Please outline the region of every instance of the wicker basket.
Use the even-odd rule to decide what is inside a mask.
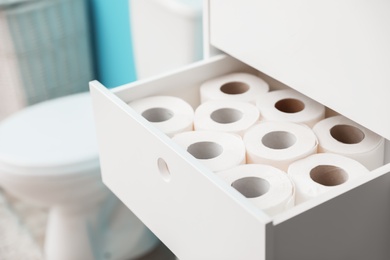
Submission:
[[[87,4],[85,0],[30,0],[19,4],[0,6],[0,59],[0,120],[6,116],[20,109],[25,106],[40,102],[45,100],[88,90],[88,82],[94,78],[90,33],[87,12]]]

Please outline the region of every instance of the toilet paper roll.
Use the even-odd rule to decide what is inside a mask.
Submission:
[[[258,77],[254,75],[246,73],[232,73],[211,79],[203,83],[200,88],[201,103],[211,100],[232,100],[248,102],[255,104],[257,98],[258,98],[269,91],[269,85],[265,81]]]
[[[317,136],[319,143],[318,152],[327,152],[340,154],[351,158],[360,162],[370,170],[376,169],[384,164],[384,151],[385,145],[384,138],[378,135],[345,117],[340,115],[324,119],[316,124],[313,129],[313,130]]]
[[[259,208],[271,216],[273,216],[293,206],[294,204],[294,192],[293,185],[286,173],[274,167],[268,165],[254,164],[248,164],[244,165],[241,165],[226,171],[219,172],[218,175],[230,185],[237,190]]]
[[[323,153],[319,154],[315,154],[295,162],[291,164],[288,170],[288,174],[293,182],[295,187],[295,204],[298,204],[313,198],[327,192],[337,186],[343,185],[354,180],[354,179],[364,177],[364,175],[369,173],[368,169],[358,162],[350,158],[341,155],[329,153]]]
[[[152,96],[130,102],[129,104],[135,111],[139,113],[150,122],[170,137],[173,137],[175,134],[187,131],[193,131],[193,123],[194,111],[192,107],[185,101],[179,98],[171,96]]]
[[[189,153],[200,161],[212,171],[216,172],[232,168],[241,164],[245,164],[245,147],[240,136],[233,134],[210,131],[195,131],[191,132],[187,132],[178,134],[171,139],[189,152]]]
[[[308,126],[287,122],[270,122],[262,122],[249,129],[245,134],[243,139],[244,141],[247,153],[247,163],[268,164],[287,172],[287,170],[289,165],[293,162],[315,153],[317,152],[317,142],[316,137],[312,130]]]
[[[219,100],[220,101],[209,101],[202,104],[195,110],[194,123],[194,130],[207,130],[234,133],[243,136],[244,132],[258,121],[259,117],[259,112],[256,106],[252,104],[244,102]]]
[[[302,123],[312,127],[319,121],[325,117],[325,107],[317,102],[294,90],[290,89],[278,90],[267,93],[257,99],[256,104],[261,114],[261,120],[272,121],[280,121],[287,122]]]

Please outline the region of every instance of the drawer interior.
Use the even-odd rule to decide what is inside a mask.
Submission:
[[[109,90],[96,81],[91,83],[91,91],[93,98],[103,179],[107,186],[167,244],[179,258],[192,259],[205,259],[205,250],[209,259],[246,259],[285,259],[299,248],[309,246],[308,254],[326,249],[328,240],[334,248],[322,255],[333,258],[337,250],[350,250],[352,243],[344,243],[349,240],[356,241],[356,236],[362,236],[354,245],[362,246],[362,250],[354,250],[353,256],[361,257],[362,251],[367,253],[389,251],[385,241],[390,241],[390,229],[382,226],[390,220],[390,210],[388,200],[390,196],[390,155],[390,142],[386,139],[386,164],[373,172],[367,179],[342,187],[273,217],[269,217],[249,203],[236,191],[226,184],[129,107],[126,103],[143,97],[155,95],[168,95],[180,97],[196,108],[200,103],[199,86],[203,81],[231,72],[247,72],[256,74],[268,82],[272,90],[289,87],[233,58],[225,55],[220,55],[209,60],[196,63],[176,71],[145,80],[131,83]],[[172,179],[168,184],[163,181],[155,164],[158,158],[162,158],[167,162],[172,173]],[[376,246],[371,250],[364,245],[367,236],[372,236]],[[313,242],[312,236],[319,232],[324,232],[324,236]],[[202,249],[195,252],[192,243],[196,243],[197,247]],[[223,239],[224,243],[216,244],[212,241]],[[367,223],[367,228],[355,228]],[[177,236],[183,237],[183,241],[178,241]],[[300,259],[306,259],[303,252]],[[241,243],[244,236],[246,243]]]

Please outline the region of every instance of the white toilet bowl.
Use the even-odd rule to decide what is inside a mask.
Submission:
[[[158,244],[158,240],[104,185],[101,180],[95,131],[92,114],[91,100],[88,93],[82,93],[48,101],[29,107],[5,120],[0,123],[0,185],[6,190],[21,199],[50,208],[45,241],[45,255],[47,260],[131,259],[142,255],[148,252]]]

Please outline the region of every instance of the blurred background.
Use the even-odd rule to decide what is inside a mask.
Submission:
[[[61,0],[0,0],[0,129],[9,119],[34,105],[54,99],[88,91],[88,82],[96,79],[109,89],[140,79],[149,77],[175,69],[202,58],[202,0]],[[0,179],[0,259],[44,259],[43,251],[47,221],[48,208],[36,206],[12,195],[4,189]],[[175,259],[168,249],[161,245],[141,259]]]

